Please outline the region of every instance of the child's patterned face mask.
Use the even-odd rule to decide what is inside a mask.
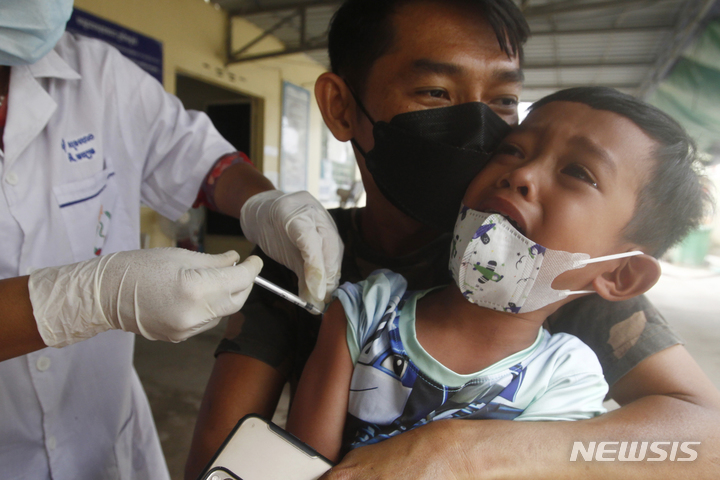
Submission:
[[[556,277],[567,271],[583,267],[587,264],[641,254],[644,252],[634,251],[591,259],[588,254],[567,252],[548,249],[523,236],[501,214],[489,214],[473,210],[463,205],[456,221],[453,237],[449,265],[453,278],[467,300],[472,303],[491,309],[515,313],[533,311],[563,299],[572,294],[593,293],[588,291],[554,290],[551,286]]]

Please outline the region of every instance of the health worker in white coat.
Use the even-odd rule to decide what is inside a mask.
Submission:
[[[240,218],[245,235],[298,274],[301,297],[321,305],[337,283],[342,247],[333,222],[325,210],[307,193],[286,195],[277,191],[248,161],[218,134],[204,114],[187,111],[153,79],[111,47],[98,41],[62,33],[73,7],[70,0],[4,0],[0,6],[0,190],[0,304],[4,310],[0,326],[0,409],[0,479],[169,479],[146,397],[132,365],[134,335],[177,342],[215,325],[220,317],[240,309],[262,264],[255,256],[234,267],[239,258],[234,252],[213,256],[173,249],[139,250],[139,218],[141,201],[169,218],[177,218],[196,202]]]

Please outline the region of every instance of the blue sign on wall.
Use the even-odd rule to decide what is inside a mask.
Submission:
[[[161,83],[163,83],[163,62],[162,43],[156,40],[133,31],[75,8],[66,28],[68,32],[79,34],[105,41],[113,46]]]

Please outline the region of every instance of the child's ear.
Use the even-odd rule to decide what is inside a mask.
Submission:
[[[642,294],[649,290],[658,280],[661,274],[661,267],[656,258],[646,254],[624,258],[615,270],[599,275],[592,283],[595,291],[603,298],[610,301],[623,301]]]
[[[354,137],[353,126],[353,116],[355,113],[355,102],[349,89],[343,79],[334,73],[326,72],[321,75],[317,80],[315,86],[315,96],[324,121],[336,139],[343,142],[348,141]]]

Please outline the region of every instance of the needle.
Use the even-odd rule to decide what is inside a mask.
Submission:
[[[309,302],[305,302],[304,300],[290,292],[261,277],[258,276],[254,278],[254,283],[301,307],[305,309],[313,315],[321,315],[322,311]]]

